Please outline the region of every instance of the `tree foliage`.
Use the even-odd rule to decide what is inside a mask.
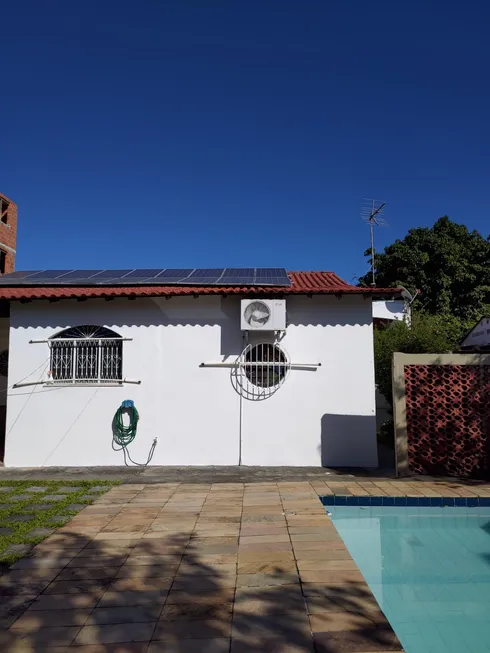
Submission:
[[[397,322],[384,329],[376,329],[374,333],[374,348],[376,381],[379,390],[392,406],[392,361],[394,352],[413,353],[447,353],[454,350],[468,329],[468,324],[456,317],[418,313],[413,313],[411,327],[404,322]]]
[[[490,238],[485,238],[475,230],[471,232],[463,225],[456,224],[446,216],[437,220],[431,228],[415,228],[410,230],[403,240],[397,240],[375,256],[376,282],[379,287],[392,287],[403,285],[413,294],[420,289],[420,294],[414,304],[415,308],[434,315],[452,315],[463,319],[476,321],[490,306]],[[367,274],[360,279],[360,285],[367,286],[371,283],[371,275]],[[369,249],[365,256],[370,256]]]

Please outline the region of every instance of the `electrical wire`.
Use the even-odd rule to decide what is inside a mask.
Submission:
[[[20,383],[21,383],[32,375],[36,373],[38,370],[49,362],[50,358],[48,357],[47,359],[36,368],[32,371],[30,372],[24,377],[19,381],[17,381],[13,384],[1,390],[0,389],[0,394],[4,392],[8,392],[8,391],[16,388],[14,387]]]
[[[97,394],[101,388],[96,388],[95,391],[90,398],[83,407],[72,423],[59,441],[54,448],[48,455],[41,466],[44,467],[48,461],[51,457],[57,450],[64,441],[73,428]]]
[[[32,397],[38,385],[34,385],[31,392],[25,401],[24,404],[18,414],[10,428],[6,433],[6,437],[11,433],[24,411],[28,403]],[[49,362],[49,358],[32,372],[23,378],[26,378],[37,371],[45,365],[46,369]],[[38,381],[40,381],[45,372],[45,369],[43,369],[39,377]]]

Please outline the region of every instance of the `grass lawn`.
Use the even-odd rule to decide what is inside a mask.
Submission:
[[[0,481],[0,571],[28,553],[30,549],[62,526],[87,505],[89,505],[116,483],[112,481],[44,481],[30,480],[28,481]]]

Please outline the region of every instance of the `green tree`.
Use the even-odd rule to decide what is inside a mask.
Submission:
[[[449,316],[424,314],[415,312],[413,315],[410,328],[405,322],[397,322],[383,329],[375,329],[374,336],[375,375],[379,391],[383,394],[387,401],[392,405],[392,361],[394,352],[413,353],[447,353],[456,349],[460,340],[468,330],[469,324],[458,318]]]
[[[402,285],[413,293],[420,289],[420,293],[413,307],[431,314],[451,315],[467,320],[475,321],[488,310],[490,303],[490,238],[485,238],[476,231],[470,232],[466,226],[454,223],[445,215],[436,221],[432,228],[415,228],[410,230],[403,240],[397,240],[381,253],[375,254],[376,280],[378,287],[393,287]],[[370,272],[360,279],[360,286],[369,286],[371,278]],[[365,255],[370,256],[369,249]]]

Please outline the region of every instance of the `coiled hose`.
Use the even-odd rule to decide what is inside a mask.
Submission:
[[[127,458],[135,465],[145,467],[151,462],[157,442],[157,438],[155,437],[149,451],[148,457],[146,463],[138,463],[132,459],[127,448],[134,440],[136,436],[139,418],[139,414],[132,400],[125,400],[117,410],[113,419],[113,436],[112,447],[114,451],[123,451],[125,465],[128,466]],[[129,415],[129,424],[125,425],[123,419],[123,415]],[[120,448],[118,449],[114,446],[116,445]]]
[[[133,402],[123,402],[116,412],[114,419],[114,426],[113,430],[114,440],[117,445],[121,447],[126,447],[133,442],[136,436],[139,418],[139,414]],[[126,426],[123,421],[123,415],[129,414],[129,424]]]

